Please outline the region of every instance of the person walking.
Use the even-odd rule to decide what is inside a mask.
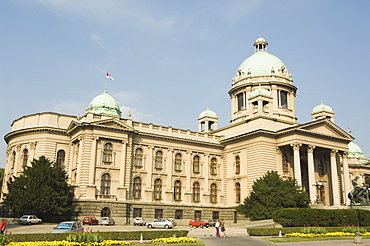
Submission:
[[[5,233],[7,223],[6,222],[3,218],[2,221],[0,225],[0,234],[4,234],[4,231]]]
[[[226,238],[226,234],[225,223],[223,219],[222,219],[220,223],[221,233],[221,237],[222,237]]]
[[[217,218],[215,225],[216,233],[216,237],[220,237],[220,232],[219,231],[220,227],[220,223],[218,219]]]

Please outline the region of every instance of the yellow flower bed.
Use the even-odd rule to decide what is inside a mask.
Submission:
[[[353,236],[356,234],[354,233],[336,232],[328,232],[330,233],[320,234],[314,234],[310,233],[310,234],[299,233],[295,233],[285,234],[286,237],[300,237],[305,238],[322,237],[334,237],[349,236]],[[365,232],[367,233],[360,233],[361,236],[370,236],[370,232]]]
[[[170,238],[160,238],[151,240],[152,243],[163,243],[167,244],[172,243],[194,243],[197,241],[193,238],[183,237],[172,237]]]
[[[98,242],[88,243],[71,242],[65,241],[47,241],[27,242],[11,242],[6,246],[114,246],[127,245],[131,245],[131,242],[123,242],[111,240],[104,240],[103,242],[97,243]]]

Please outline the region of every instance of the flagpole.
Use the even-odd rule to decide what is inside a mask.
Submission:
[[[108,77],[106,75],[105,86],[105,92],[107,89],[107,85]],[[108,69],[106,72],[107,75],[108,71]]]

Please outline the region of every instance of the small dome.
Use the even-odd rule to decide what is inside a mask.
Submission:
[[[255,53],[242,62],[238,69],[236,74],[237,78],[242,78],[264,76],[281,76],[288,79],[291,79],[291,75],[289,74],[287,69],[283,62],[277,57],[267,52],[267,46],[268,44],[264,38],[261,37],[256,40],[254,44],[255,48]]]
[[[315,109],[312,110],[312,114],[321,112],[325,112],[334,113],[333,109],[329,106],[322,103],[324,102],[321,102],[320,104],[313,108]]]
[[[218,118],[216,113],[208,108],[200,114],[198,118],[199,119],[205,117]]]
[[[259,85],[259,87],[251,92],[250,95],[249,99],[250,97],[250,99],[260,95],[264,96],[271,97],[271,93],[267,90],[261,87],[261,85]]]
[[[97,96],[90,102],[89,106],[86,110],[87,113],[91,113],[104,115],[116,117],[121,117],[121,112],[120,107],[117,101],[111,96],[110,96],[106,90],[105,89],[103,93],[102,94]]]
[[[348,145],[349,151],[348,157],[356,158],[361,159],[366,159],[366,158],[363,153],[360,147],[356,144],[352,142],[351,141]]]

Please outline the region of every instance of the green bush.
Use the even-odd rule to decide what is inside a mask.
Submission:
[[[11,240],[9,236],[5,235],[0,235],[0,246],[5,246],[9,244]]]
[[[300,232],[304,234],[323,234],[327,233],[327,230],[325,228],[321,227],[314,226],[312,227],[306,227],[302,228]]]
[[[300,233],[303,228],[304,227],[286,227],[282,228],[248,228],[247,231],[250,236],[278,236],[281,230],[282,235],[293,233]],[[342,231],[343,227],[325,227],[326,232],[338,232]],[[370,227],[361,227],[362,230],[369,231]],[[311,227],[306,227],[309,228]]]
[[[354,233],[358,232],[361,233],[365,233],[367,232],[366,228],[354,227],[344,227],[343,229],[342,227],[342,232],[349,233]]]
[[[69,242],[81,242],[79,243],[85,242],[83,243],[97,242],[99,243],[103,241],[103,239],[100,233],[94,232],[84,232],[80,233],[72,234],[68,235],[67,240]]]

